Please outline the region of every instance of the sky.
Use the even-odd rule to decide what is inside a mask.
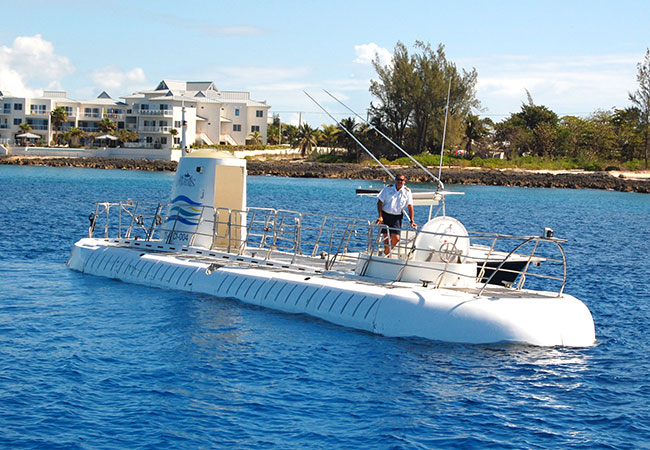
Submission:
[[[219,90],[249,91],[253,99],[267,102],[283,122],[297,124],[299,119],[315,127],[332,121],[302,91],[307,91],[338,120],[352,114],[322,92],[326,89],[363,117],[374,99],[369,92],[370,80],[377,78],[370,61],[376,56],[389,65],[396,42],[402,42],[413,52],[416,40],[444,46],[447,59],[462,70],[478,72],[477,97],[482,106],[478,114],[498,122],[519,111],[529,91],[535,104],[546,106],[559,115],[586,116],[596,111],[629,106],[628,93],[637,90],[637,64],[642,61],[650,44],[650,0],[531,1],[443,1],[377,0],[279,1],[107,0],[99,1],[33,0],[6,2],[1,7],[0,44],[0,90],[19,96],[40,96],[43,90],[66,90],[70,99],[85,100],[95,98],[103,91],[116,98],[154,87],[162,80],[213,81]]]

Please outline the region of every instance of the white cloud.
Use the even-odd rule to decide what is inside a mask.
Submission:
[[[30,86],[30,84],[39,84],[49,86],[60,86],[61,79],[74,72],[75,68],[67,57],[56,55],[52,43],[43,39],[39,33],[33,36],[22,36],[15,39],[11,47],[0,46],[0,87],[18,96],[36,96],[40,94],[39,90]]]
[[[636,64],[643,56],[622,54],[563,57],[540,57],[504,55],[487,58],[479,58],[465,61],[477,68],[478,73],[477,96],[483,105],[488,108],[486,115],[505,116],[520,110],[521,104],[527,101],[526,90],[530,92],[536,105],[544,105],[560,115],[586,115],[598,109],[607,109],[627,106],[628,92],[635,89]]]
[[[125,91],[132,90],[136,90],[142,86],[147,80],[143,69],[139,67],[133,69],[126,72],[115,66],[108,66],[96,69],[90,75],[91,79],[96,85],[101,90],[117,92],[121,95]]]
[[[378,55],[381,65],[387,65],[392,64],[393,57],[390,51],[374,43],[354,45],[356,57],[353,62],[361,64],[370,64]]]

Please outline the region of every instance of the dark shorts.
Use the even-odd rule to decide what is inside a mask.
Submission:
[[[402,225],[403,214],[396,215],[392,214],[382,211],[383,224],[387,226],[390,230],[390,234],[400,234],[400,232]],[[386,235],[386,228],[382,228],[382,233]]]

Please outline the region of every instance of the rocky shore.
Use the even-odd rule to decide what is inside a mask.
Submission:
[[[539,171],[443,168],[443,180],[445,184],[496,185],[509,186],[578,189],[582,188],[611,190],[629,192],[650,193],[650,177],[645,178],[631,179],[622,175],[614,176],[608,172],[582,172],[558,173]],[[250,160],[247,164],[248,174],[311,178],[334,178],[384,180],[386,176],[382,169],[376,166],[371,166],[352,164],[328,164],[312,162],[283,160],[271,161]],[[27,165],[40,165],[56,167],[75,167],[154,171],[172,171],[176,169],[176,163],[171,161],[162,161],[100,158],[61,158],[13,157],[0,157],[0,164]],[[413,167],[391,168],[392,172],[401,171],[413,182],[430,180],[421,169]]]

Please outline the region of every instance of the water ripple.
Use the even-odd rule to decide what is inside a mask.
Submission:
[[[486,229],[499,222],[508,227],[503,208],[512,209],[519,229],[500,231],[537,233],[540,225],[551,225],[559,236],[568,238],[569,280],[567,291],[586,301],[595,317],[599,343],[588,349],[541,348],[513,345],[469,346],[410,339],[389,339],[332,325],[309,317],[288,315],[205,296],[146,288],[79,274],[65,268],[72,242],[85,234],[92,201],[136,198],[166,199],[171,178],[168,174],[17,167],[0,167],[0,191],[4,214],[0,216],[0,270],[3,275],[0,306],[0,448],[105,448],[292,448],[500,448],[648,448],[650,433],[648,338],[650,317],[647,256],[650,252],[648,229],[638,225],[650,223],[650,196],[608,192],[472,187],[449,208],[472,229]],[[252,176],[249,181],[250,203],[299,209],[306,203],[323,213],[341,209],[347,204],[359,204],[359,215],[374,215],[374,205],[355,199],[353,192],[360,182],[343,180],[295,180]],[[58,208],[43,210],[56,197]]]

